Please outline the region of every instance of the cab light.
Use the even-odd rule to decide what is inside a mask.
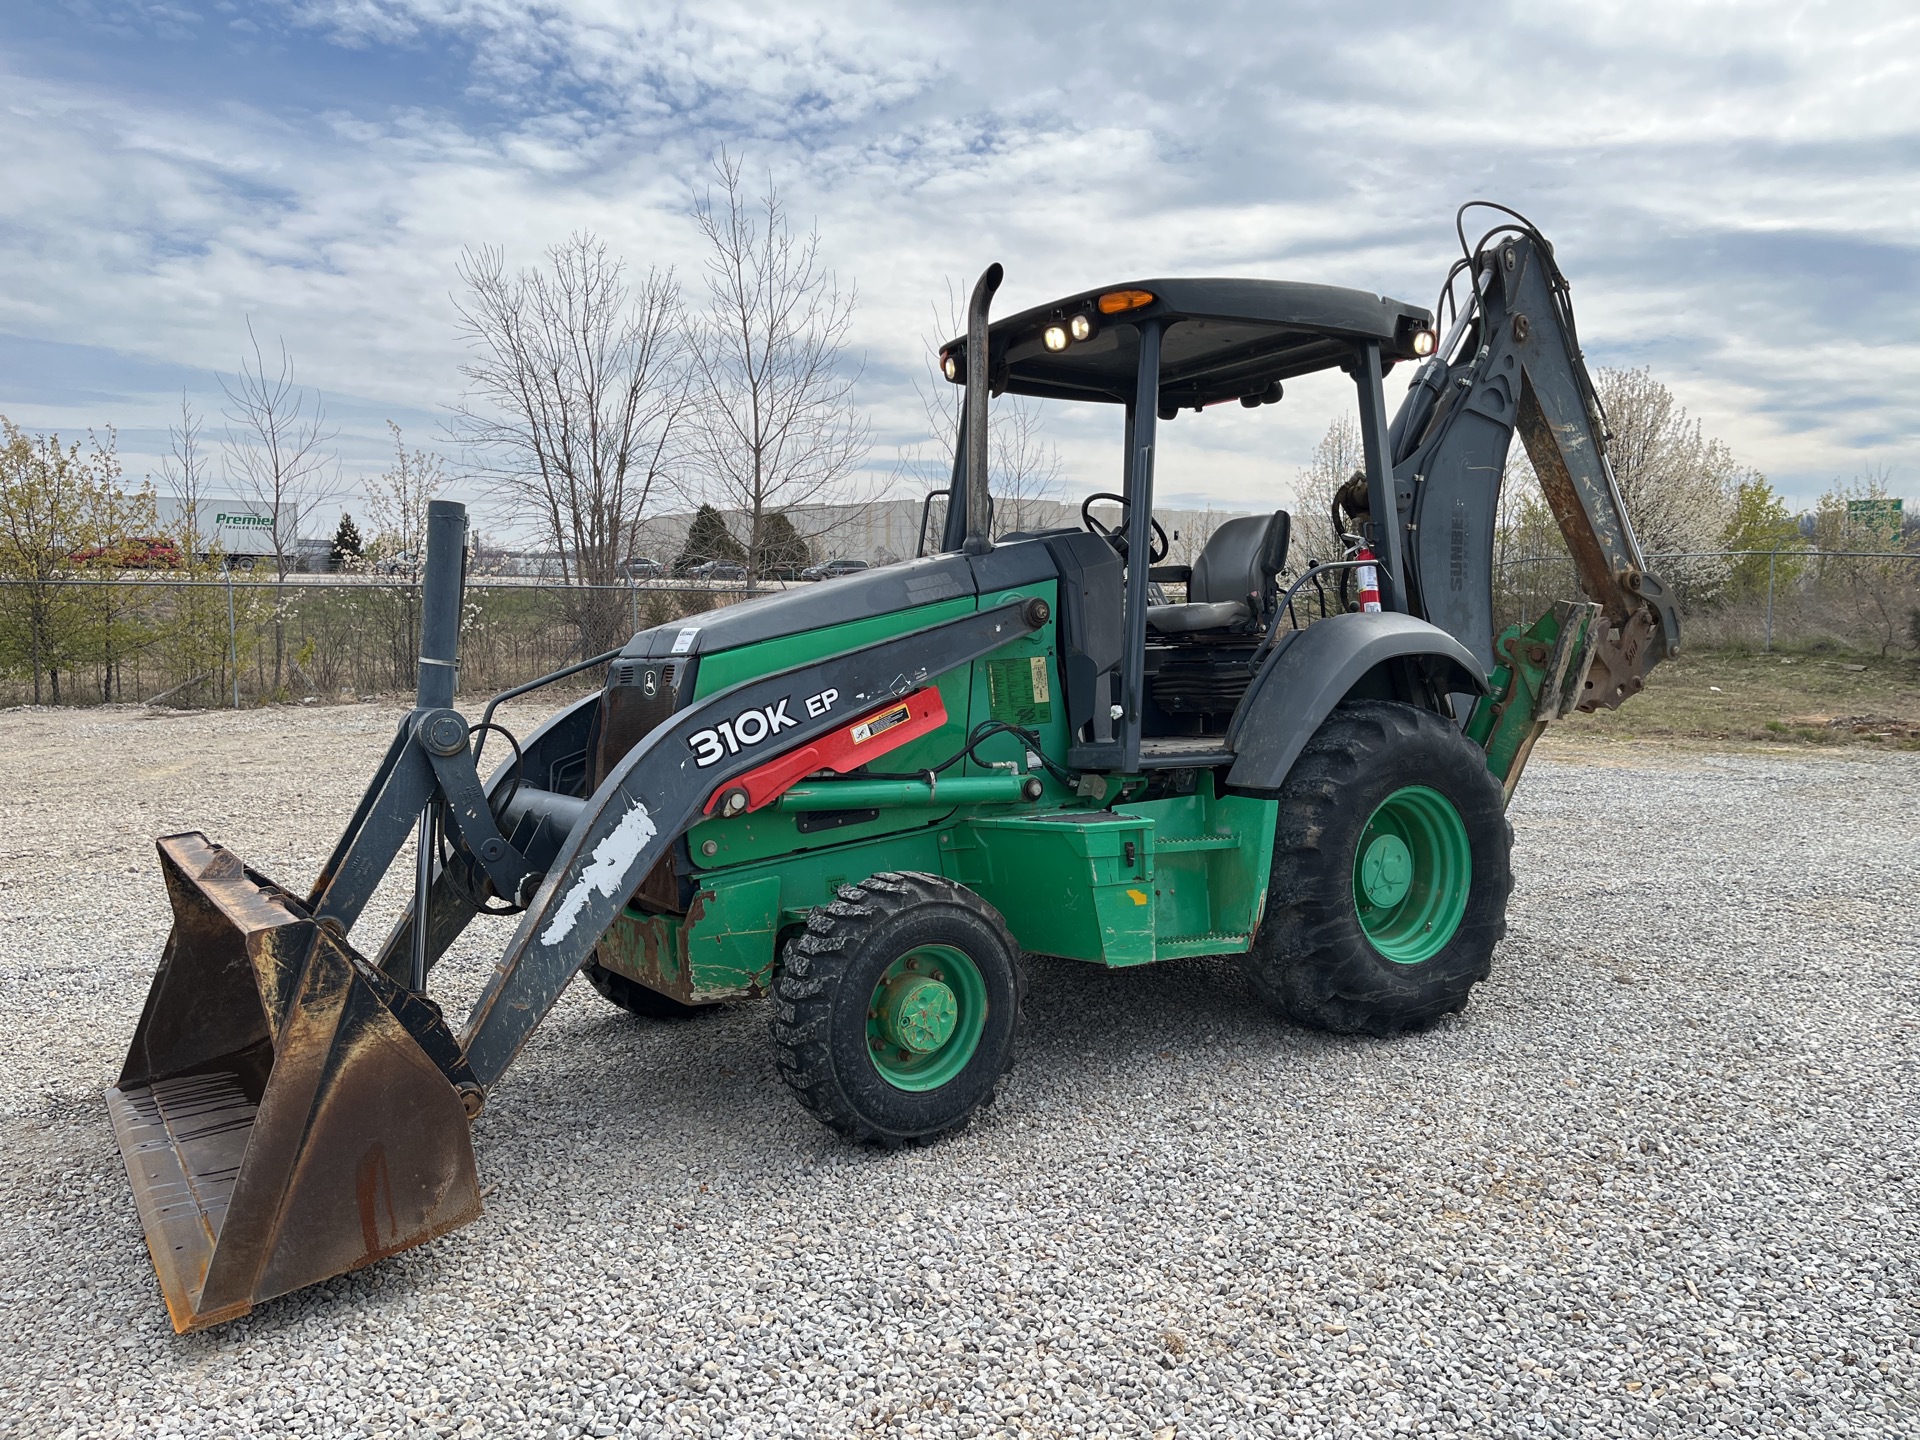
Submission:
[[[1070,342],[1066,329],[1058,323],[1045,328],[1042,337],[1044,347],[1051,352],[1064,351]]]
[[[1154,302],[1155,297],[1151,292],[1135,289],[1125,289],[1105,293],[1098,298],[1097,307],[1100,313],[1107,315],[1118,314],[1141,308]]]
[[[955,356],[949,352],[942,352],[940,359],[940,368],[946,379],[950,382],[957,382],[960,374],[959,364]]]
[[[1073,316],[1069,322],[1069,330],[1073,339],[1077,341],[1084,341],[1090,338],[1094,332],[1094,325],[1091,317],[1083,313]]]
[[[1436,346],[1436,336],[1432,330],[1422,329],[1414,332],[1411,337],[1411,349],[1416,357],[1427,357],[1434,353]]]

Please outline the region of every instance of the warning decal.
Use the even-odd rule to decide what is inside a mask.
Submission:
[[[986,666],[989,696],[989,711],[991,719],[1027,726],[1045,723],[1052,718],[1050,679],[1045,655],[1029,657],[988,661]]]

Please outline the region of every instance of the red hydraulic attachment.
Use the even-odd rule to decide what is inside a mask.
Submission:
[[[870,712],[794,750],[770,760],[716,790],[703,809],[706,815],[736,816],[766,807],[804,778],[825,771],[843,775],[945,725],[948,718],[939,690],[928,686]]]
[[[1363,613],[1378,613],[1383,609],[1378,584],[1378,572],[1374,562],[1376,558],[1370,548],[1363,546],[1357,552],[1356,559],[1362,563],[1355,568],[1359,586],[1360,608]]]

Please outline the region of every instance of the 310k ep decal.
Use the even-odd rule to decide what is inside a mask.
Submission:
[[[688,737],[698,768],[705,768],[778,734],[786,728],[798,728],[800,721],[787,714],[792,697],[786,697],[772,705],[749,708],[713,727],[697,731]],[[836,690],[829,689],[807,698],[805,706],[809,715],[816,718],[828,712],[839,697]]]

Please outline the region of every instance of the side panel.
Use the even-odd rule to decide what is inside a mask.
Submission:
[[[927,826],[939,820],[951,807],[920,807],[882,812],[865,819],[850,813],[829,817],[764,810],[735,818],[706,820],[693,826],[687,834],[688,857],[695,872],[726,869],[808,851],[837,847],[872,836]],[[696,700],[752,677],[832,656],[972,611],[977,601],[971,597],[880,616],[702,656],[695,678]],[[885,757],[884,769],[904,774],[942,761],[964,744],[977,664],[944,674],[937,681],[949,718],[949,724]]]
[[[864,811],[793,813],[769,808],[735,818],[702,821],[688,831],[687,848],[699,882],[685,918],[625,908],[597,948],[600,963],[685,1002],[729,998],[763,992],[775,960],[779,935],[845,885],[881,870],[909,868],[961,878],[969,862],[955,855],[951,804]],[[937,678],[950,723],[877,762],[888,773],[911,773],[942,762],[960,750],[972,728],[992,718],[1006,718],[1041,735],[1043,748],[1057,759],[1067,746],[1064,708],[1060,703],[1052,621],[965,668]],[[697,697],[760,673],[835,654],[975,608],[972,597],[703,656],[696,677]],[[1026,770],[1025,745],[1017,736],[1002,734],[982,742],[982,761],[966,760],[947,775],[991,775],[993,761],[1016,762]],[[1050,580],[980,597],[980,609],[1035,597],[1054,603],[1056,585]],[[1047,790],[1041,806],[1062,804],[1071,792],[1041,771]]]
[[[972,886],[1000,912],[1024,950],[1116,966],[1146,963],[1154,959],[1153,824],[1142,817],[1101,810],[1074,810],[1041,815],[978,819],[967,828],[984,861],[950,876]]]

